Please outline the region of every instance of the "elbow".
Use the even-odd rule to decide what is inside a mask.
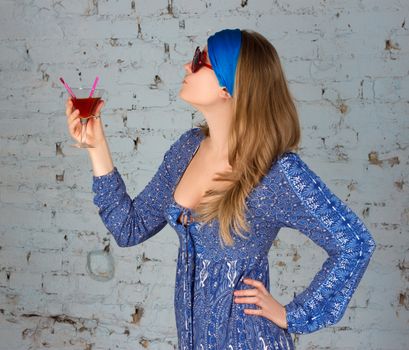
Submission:
[[[372,256],[376,248],[376,243],[372,236],[368,236],[370,237],[364,241],[366,242],[363,244],[363,248],[366,258],[367,256],[368,261]]]
[[[152,235],[159,231],[159,230],[152,231],[143,229],[143,230],[132,222],[127,222],[129,223],[123,225],[115,231],[113,233],[114,238],[118,246],[122,248],[135,246],[141,244],[146,240]]]
[[[129,228],[125,224],[121,229],[116,232],[116,234],[112,234],[118,246],[119,247],[124,248],[134,246],[140,243],[136,240],[135,239],[135,235],[133,235]]]
[[[136,242],[132,242],[133,233],[131,228],[132,226],[129,221],[114,215],[108,211],[103,211],[105,212],[100,212],[100,216],[106,228],[112,236],[116,242],[117,246],[122,248],[131,246],[136,244]]]
[[[115,239],[115,241],[118,247],[123,248],[127,247],[129,246],[122,241],[117,239]]]
[[[369,260],[373,254],[376,248],[376,244],[375,241],[372,236],[367,230],[365,235],[363,235],[357,232],[355,232],[355,236],[350,242],[348,245],[350,247],[347,249],[352,249],[357,252],[359,252],[359,259]]]
[[[129,246],[124,238],[124,234],[123,236],[122,231],[118,232],[113,232],[113,230],[109,229],[108,228],[109,232],[113,238],[113,239],[118,247],[123,248]]]
[[[375,250],[377,245],[376,244],[375,240],[371,237],[368,243],[368,250],[371,256],[373,254]]]
[[[113,220],[108,221],[104,220],[103,221],[108,231],[116,242],[117,246],[122,248],[131,246],[130,245],[130,239],[132,236],[129,229],[129,226],[123,223],[113,223]]]
[[[358,228],[356,235],[358,235],[357,241],[358,239],[359,243],[361,243],[366,256],[369,258],[372,256],[376,248],[376,243],[371,233],[366,226],[362,223]]]
[[[123,237],[120,233],[120,235],[116,237],[114,236],[115,241],[118,247],[123,248],[130,247],[135,245],[138,243],[131,243],[129,239],[129,236],[125,235]]]

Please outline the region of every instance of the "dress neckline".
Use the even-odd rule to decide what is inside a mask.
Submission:
[[[194,208],[189,208],[182,205],[177,202],[174,195],[179,184],[182,178],[197,152],[201,145],[205,137],[198,127],[197,127],[199,134],[196,138],[196,135],[194,139],[196,145],[193,149],[192,153],[188,152],[188,159],[187,164],[183,167],[181,172],[179,176],[177,177],[176,182],[173,188],[172,195],[172,201],[175,206],[190,214],[194,213]]]

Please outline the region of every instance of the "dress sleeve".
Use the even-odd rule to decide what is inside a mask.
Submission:
[[[116,166],[110,173],[98,177],[93,176],[92,190],[95,194],[93,202],[99,209],[99,214],[105,226],[113,236],[119,247],[128,247],[136,245],[143,242],[157,233],[167,224],[164,211],[169,198],[172,194],[171,175],[172,159],[177,149],[179,143],[188,135],[185,132],[170,148],[165,154],[161,164],[153,177],[143,190],[132,200],[127,192],[125,184]]]
[[[325,184],[296,153],[289,152],[278,161],[279,176],[278,177],[280,192],[277,198],[277,222],[280,227],[288,227],[298,230],[327,252],[328,257],[308,287],[300,293],[289,303],[285,306],[289,333],[305,334],[314,332],[324,327],[336,324],[343,317],[349,302],[361,279],[368,265],[376,246],[375,242],[367,228],[354,212],[329,189]]]

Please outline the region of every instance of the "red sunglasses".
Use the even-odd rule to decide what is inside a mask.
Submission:
[[[207,56],[205,51],[201,51],[200,48],[200,46],[198,46],[195,51],[195,53],[192,62],[191,69],[193,73],[197,71],[202,67],[205,66],[211,69],[213,69],[212,66],[206,63],[205,62]]]

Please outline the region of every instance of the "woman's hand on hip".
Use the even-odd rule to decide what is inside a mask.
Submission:
[[[260,309],[244,309],[245,314],[262,316],[273,322],[278,326],[285,329],[287,328],[286,313],[285,307],[272,297],[261,281],[248,278],[244,278],[243,282],[256,288],[252,289],[234,290],[234,302],[237,303],[253,304],[257,305]]]

